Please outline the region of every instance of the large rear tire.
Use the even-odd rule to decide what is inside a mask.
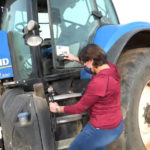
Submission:
[[[123,53],[120,57],[118,61],[117,66],[120,71],[121,77],[121,97],[122,109],[124,120],[124,131],[119,140],[115,142],[116,146],[112,145],[111,150],[117,149],[118,150],[150,150],[150,48],[137,48],[139,49],[135,49],[129,50]]]

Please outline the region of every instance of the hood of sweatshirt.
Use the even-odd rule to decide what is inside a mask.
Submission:
[[[110,68],[101,70],[97,75],[103,75],[112,76],[115,80],[120,81],[120,74],[116,66],[110,62],[108,62],[108,64]]]

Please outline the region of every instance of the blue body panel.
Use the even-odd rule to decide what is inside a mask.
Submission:
[[[8,45],[7,33],[4,31],[0,31],[0,79],[10,78],[13,77],[13,73],[11,61],[9,48]]]
[[[110,48],[114,45],[117,40],[127,33],[134,30],[139,29],[145,29],[143,28],[147,29],[150,28],[150,23],[144,22],[135,22],[131,23],[123,25],[107,25],[102,27],[98,29],[95,35],[94,42],[96,44],[103,48],[106,53],[108,52]]]

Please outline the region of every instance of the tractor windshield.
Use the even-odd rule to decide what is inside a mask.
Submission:
[[[52,21],[53,33],[54,41],[56,52],[56,56],[59,57],[66,54],[67,53],[71,53],[76,56],[77,56],[79,52],[83,47],[84,46],[89,43],[92,43],[94,36],[95,33],[98,27],[103,24],[116,24],[117,20],[116,15],[113,9],[112,4],[110,0],[53,0],[51,1]],[[79,67],[80,65],[81,64],[75,62],[65,61],[64,62],[60,61],[58,66],[61,66],[65,68],[69,67]],[[103,15],[101,17],[97,17],[93,15],[92,16],[92,11],[99,12]],[[61,59],[55,59],[59,61]]]

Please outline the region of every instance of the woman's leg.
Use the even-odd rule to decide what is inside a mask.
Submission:
[[[119,137],[122,131],[123,127],[123,121],[118,127],[112,130],[105,130],[97,129],[92,126],[88,123],[83,129],[83,130],[76,138],[71,145],[69,150],[106,150],[107,145],[111,143]]]
[[[90,127],[92,126],[88,123],[83,129],[82,131],[76,138],[71,145],[69,149],[70,150],[106,150],[105,147],[106,146],[104,146],[100,148],[100,147],[97,149],[94,148],[95,143],[96,139],[95,141],[96,136],[95,133],[95,128],[93,131],[93,127]]]

